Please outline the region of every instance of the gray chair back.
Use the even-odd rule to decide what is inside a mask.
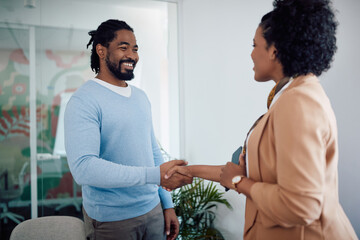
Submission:
[[[85,238],[84,222],[80,219],[75,217],[69,216],[48,216],[44,217],[40,217],[35,219],[30,219],[20,223],[20,224],[15,227],[10,236],[10,240],[65,240],[84,240]]]

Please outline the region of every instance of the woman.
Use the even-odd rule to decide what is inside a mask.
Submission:
[[[185,167],[175,167],[167,173],[169,177],[175,172],[220,182],[224,186],[247,196],[245,219],[244,239],[358,239],[339,202],[337,177],[338,151],[338,141],[336,119],[329,101],[317,77],[329,68],[336,49],[336,30],[337,24],[329,0],[274,0],[274,9],[263,17],[256,31],[254,39],[254,48],[251,56],[254,63],[255,80],[261,82],[273,80],[276,84],[269,96],[268,103],[269,110],[254,124],[244,144],[244,153],[240,155],[240,165],[228,163],[224,166],[211,166],[197,165]]]

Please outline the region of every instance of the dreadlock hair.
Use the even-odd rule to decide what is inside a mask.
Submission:
[[[334,12],[331,6],[331,0],[273,0],[274,9],[263,16],[259,25],[263,31],[263,35],[269,48],[273,43],[277,51],[277,58],[283,66],[283,72],[285,76],[292,77],[312,73],[318,76],[324,71],[329,69],[335,53],[337,49],[336,42],[336,31],[338,23],[335,18]]]
[[[116,37],[115,32],[119,30],[128,30],[132,32],[134,32],[133,30],[126,22],[114,19],[110,19],[100,24],[97,30],[93,30],[88,32],[88,33],[91,37],[87,45],[87,49],[92,43],[91,56],[91,68],[95,73],[99,73],[100,67],[99,57],[96,51],[96,44],[100,44],[105,47],[108,47],[110,42]]]

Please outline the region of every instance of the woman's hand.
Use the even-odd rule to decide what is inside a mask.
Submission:
[[[245,156],[242,152],[239,156],[239,167],[242,169],[243,173],[242,175],[245,176],[247,176],[246,164],[245,157]]]
[[[222,171],[220,175],[220,183],[221,185],[230,189],[235,189],[235,187],[232,183],[232,180],[234,176],[238,176],[238,175],[242,176],[246,176],[246,167],[244,158],[244,154],[240,154],[239,159],[239,165],[237,165],[231,162],[229,162],[220,170]]]
[[[174,166],[170,168],[165,174],[165,179],[169,179],[173,174],[178,173],[182,175],[187,176],[192,178],[193,176],[188,167],[186,166]]]

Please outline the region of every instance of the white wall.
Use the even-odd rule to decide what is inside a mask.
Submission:
[[[250,57],[252,41],[255,30],[262,16],[272,9],[272,1],[268,0],[247,1],[231,0],[182,0],[181,5],[181,22],[182,40],[183,68],[182,86],[183,90],[182,108],[184,109],[183,124],[184,137],[183,141],[185,157],[191,164],[222,164],[230,160],[231,155],[238,145],[242,145],[246,134],[248,130],[259,115],[266,111],[266,100],[273,83],[258,83],[253,80],[252,62]],[[340,156],[339,166],[340,200],[359,236],[360,232],[360,209],[357,205],[360,201],[360,194],[357,190],[360,182],[360,176],[356,170],[360,168],[360,153],[356,149],[360,141],[360,125],[358,124],[360,116],[360,97],[357,91],[360,90],[360,84],[357,72],[360,62],[358,57],[360,53],[359,44],[360,30],[357,25],[360,21],[360,2],[356,0],[335,0],[335,8],[339,9],[338,18],[340,25],[338,35],[338,52],[335,58],[334,66],[323,77],[323,85],[333,105],[338,121],[339,134]],[[243,209],[244,198],[228,191],[227,196],[235,208],[233,213],[221,207],[218,212],[217,224],[227,240],[242,239]]]
[[[337,117],[339,137],[339,187],[340,201],[344,209],[353,225],[358,236],[360,237],[360,210],[359,206],[360,200],[360,176],[357,171],[360,169],[360,153],[359,149],[360,141],[360,126],[359,122],[360,116],[360,93],[360,79],[359,75],[360,59],[360,50],[359,46],[360,40],[360,29],[358,25],[360,22],[360,1],[356,0],[335,0],[334,5],[338,12],[339,29],[338,34],[338,49],[333,66],[322,78],[322,83],[328,94]]]

